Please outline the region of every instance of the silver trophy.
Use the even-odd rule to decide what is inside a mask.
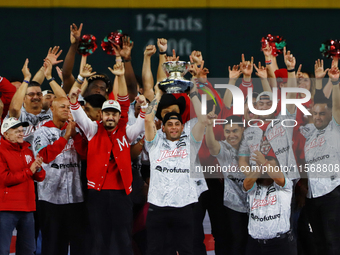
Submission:
[[[159,88],[166,93],[184,93],[189,92],[193,85],[194,84],[190,81],[186,80],[183,76],[188,72],[190,64],[190,62],[180,61],[170,61],[163,63],[162,67],[168,77],[159,83]]]

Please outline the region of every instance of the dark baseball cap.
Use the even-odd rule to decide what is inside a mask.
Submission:
[[[183,125],[183,123],[182,119],[181,114],[174,112],[170,112],[166,114],[163,119],[163,125],[165,125],[168,120],[174,119],[179,120]]]

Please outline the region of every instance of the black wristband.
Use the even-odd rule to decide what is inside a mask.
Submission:
[[[131,62],[131,59],[126,60],[124,59],[123,61],[124,63]]]
[[[165,52],[159,52],[160,55],[165,54],[166,54],[166,50]]]
[[[198,96],[198,93],[195,91],[189,94],[190,98],[193,98],[194,96]],[[195,86],[195,85],[194,84],[194,86]]]
[[[335,81],[331,81],[332,83],[332,85],[338,85],[339,83],[339,79]]]
[[[295,69],[292,69],[288,70],[287,68],[287,72],[295,72]]]
[[[49,83],[54,80],[56,79],[53,77],[51,79],[47,79],[48,83]]]

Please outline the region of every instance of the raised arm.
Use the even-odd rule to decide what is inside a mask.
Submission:
[[[80,66],[79,76],[77,78],[74,83],[74,86],[76,86],[81,89],[81,93],[84,94],[88,85],[88,81],[86,79],[90,77],[91,76],[96,74],[96,72],[92,72],[93,70],[91,65],[87,63],[87,56],[82,56]]]
[[[56,97],[67,97],[67,96],[64,90],[59,85],[52,76],[52,64],[49,59],[46,59],[44,63],[44,74],[52,89]]]
[[[195,82],[194,81],[194,85],[192,88],[190,92],[190,96],[192,104],[194,107],[194,108],[198,121],[192,128],[191,132],[195,140],[198,142],[203,140],[205,128],[207,123],[207,116],[203,116],[201,112],[201,103],[198,97],[197,86]],[[214,108],[215,110],[215,106],[214,104]]]
[[[282,172],[280,171],[275,171],[274,168],[277,167],[276,161],[274,159],[272,160],[267,160],[264,155],[260,152],[256,150],[252,156],[252,160],[254,160],[261,169],[264,170],[266,166],[266,170],[270,178],[273,179],[276,184],[282,187],[285,185],[285,178]]]
[[[89,141],[90,141],[97,132],[98,128],[97,122],[90,120],[78,102],[78,97],[81,92],[81,89],[82,81],[77,78],[77,79],[74,83],[71,90],[70,91],[69,95],[71,106],[71,112],[75,122],[76,122],[83,131]],[[79,76],[83,79],[87,78],[95,74],[95,72],[92,72],[92,68],[90,64],[86,64],[86,57],[82,57],[82,64],[83,68],[81,68]]]
[[[246,61],[243,53],[241,56],[241,58],[240,69],[243,75],[243,77],[241,85],[239,87],[243,93],[243,94],[246,98],[248,94],[248,88],[251,87],[253,88],[251,77],[253,70],[253,63],[254,59],[252,56],[250,61]]]
[[[287,88],[288,87],[297,87],[297,84],[295,72],[296,59],[290,51],[286,51],[286,47],[285,46],[283,52],[284,56],[284,60],[287,68],[288,74]],[[294,113],[296,108],[295,104],[290,104],[288,105],[287,106],[287,110],[292,114]],[[296,93],[287,93],[287,98],[292,99],[296,98]]]
[[[157,44],[159,52],[159,63],[157,73],[157,83],[158,83],[166,78],[166,74],[163,69],[162,66],[164,62],[166,62],[167,43],[167,40],[163,38],[158,38],[157,40]]]
[[[54,46],[52,50],[51,46],[48,51],[47,55],[44,60],[44,61],[49,60],[52,64],[53,66],[64,61],[62,60],[58,60],[58,58],[62,52],[62,50],[59,51],[59,46]],[[35,75],[32,80],[33,81],[37,82],[41,85],[43,82],[45,78],[45,69],[44,64]]]
[[[134,102],[136,95],[137,97],[137,82],[135,74],[132,66],[131,57],[131,51],[133,47],[134,43],[130,39],[130,37],[126,36],[125,36],[121,39],[123,39],[123,43],[122,48],[120,51],[120,56],[123,58],[124,62],[125,74],[124,74],[126,82],[128,94],[129,94],[129,98],[130,102]]]
[[[261,62],[259,62],[259,66],[257,67],[255,63],[254,65],[254,69],[255,67],[256,72],[255,74],[261,79],[261,83],[262,85],[263,91],[269,91],[271,92],[272,90],[269,83],[267,79],[267,71],[266,67],[262,66],[261,67]]]
[[[240,69],[243,74],[243,81],[247,82],[251,82],[251,77],[253,70],[253,63],[254,59],[255,58],[251,57],[251,61],[246,61],[245,58],[244,54],[242,54],[241,57]]]
[[[240,76],[242,72],[240,71],[239,66],[240,65],[234,65],[232,69],[231,69],[230,65],[228,68],[229,74],[229,80],[228,84],[231,85],[235,85],[237,80]],[[232,94],[229,89],[226,89],[223,99],[223,101],[225,105],[227,108],[231,108],[232,100],[233,99]]]
[[[239,159],[239,167],[242,173],[243,172],[244,173],[246,177],[243,182],[243,188],[247,191],[251,189],[258,178],[260,177],[261,173],[260,169],[258,168],[254,168],[250,169],[249,162],[249,157],[247,156],[240,156]]]
[[[136,97],[136,102],[140,104],[141,106],[140,112],[136,121],[133,125],[129,126],[126,127],[126,132],[128,140],[131,142],[135,141],[141,133],[145,131],[145,123],[144,125],[145,112],[148,105],[144,96],[142,95],[140,95]]]
[[[45,78],[44,73],[44,66],[42,66],[37,72],[34,76],[32,80],[33,81],[34,81],[40,84],[40,86],[43,82]]]
[[[327,83],[326,84],[323,89],[323,92],[326,98],[329,98],[330,97],[332,93],[333,85],[331,81],[331,78],[330,78],[329,78]],[[335,66],[333,67],[338,67],[338,59],[336,58],[337,59],[333,59],[331,66],[331,67]],[[329,70],[331,69],[328,69],[328,76],[330,77],[329,74]]]
[[[22,69],[22,72],[24,76],[24,80],[22,84],[16,92],[13,97],[9,108],[9,117],[12,117],[19,118],[21,114],[21,108],[23,104],[25,95],[26,95],[27,88],[31,78],[31,74],[28,67],[29,60],[27,58]]]
[[[335,120],[339,125],[340,123],[340,98],[339,79],[339,71],[338,67],[335,66],[334,65],[328,73],[329,76],[331,80],[333,86],[332,101],[332,115]]]
[[[330,69],[328,67],[325,71],[324,68],[324,61],[319,59],[315,61],[314,71],[315,73],[316,85],[316,89],[317,91],[321,91],[322,90],[324,95],[325,95],[328,99],[332,91],[332,84],[330,80],[330,78],[328,82],[323,89],[323,85],[322,87],[323,80],[326,74]]]
[[[153,88],[154,84],[154,81],[151,69],[151,56],[156,52],[156,48],[155,45],[148,45],[145,50],[144,52],[144,56],[142,72],[143,89],[143,93],[146,98],[151,102],[154,97],[154,92]]]
[[[261,173],[260,171],[252,171],[248,173],[247,173],[246,177],[243,182],[243,186],[246,191],[250,190],[254,185],[258,178],[260,177]]]
[[[158,105],[163,93],[159,88],[157,83],[157,85],[155,87],[155,96],[151,103],[149,105],[146,111],[145,120],[145,140],[147,141],[151,141],[155,138],[157,131],[156,124],[155,126],[154,120]]]
[[[98,124],[94,121],[91,120],[86,114],[78,102],[78,97],[81,91],[81,89],[74,85],[71,89],[69,95],[71,107],[71,112],[74,120],[82,130],[86,136],[89,142],[93,137],[94,137],[98,130]]]
[[[214,104],[213,109],[207,116],[207,118],[208,118],[206,131],[205,138],[207,146],[211,155],[215,155],[214,156],[219,154],[221,148],[220,144],[215,138],[215,136],[213,128],[213,120],[217,118],[217,116],[215,113],[215,106]]]
[[[72,76],[73,66],[74,68],[75,57],[79,43],[80,38],[83,25],[83,23],[80,24],[79,28],[73,23],[70,27],[70,38],[71,44],[65,59],[62,70],[63,78],[63,90],[64,88],[66,95],[70,90],[75,81],[75,79],[73,75]]]
[[[266,66],[272,65],[270,66],[272,67],[274,72],[279,69],[277,63],[276,57],[272,54],[272,45],[271,47],[268,43],[267,47],[262,49],[265,59]]]
[[[124,74],[125,70],[124,71],[124,66],[122,63],[118,62],[118,63],[114,65],[113,69],[109,67],[108,68],[112,73],[118,77],[118,96],[124,96],[128,95],[128,91],[126,82]]]

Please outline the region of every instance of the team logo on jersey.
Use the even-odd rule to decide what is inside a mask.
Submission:
[[[266,206],[271,205],[275,205],[277,201],[277,199],[276,195],[271,195],[273,196],[269,196],[264,199],[254,199],[253,202],[251,210],[257,209],[257,208]]]
[[[285,128],[282,126],[276,126],[275,128],[275,126],[268,132],[267,137],[269,141],[270,141],[277,137],[282,136],[284,136],[285,132]]]
[[[128,149],[129,146],[127,141],[125,135],[124,135],[121,142],[118,138],[116,139],[118,143],[120,150],[121,152],[123,149],[124,148],[121,148],[126,146]]]
[[[188,155],[188,153],[186,149],[175,148],[174,150],[161,150],[160,156],[157,160],[156,162],[158,163],[166,159],[171,158],[178,158],[176,157],[182,158],[186,158]]]
[[[305,148],[306,152],[313,148],[320,146],[321,146],[325,143],[325,139],[324,136],[320,136],[318,137],[313,139]]]
[[[30,155],[25,155],[25,158],[28,165],[32,160],[32,156]]]

